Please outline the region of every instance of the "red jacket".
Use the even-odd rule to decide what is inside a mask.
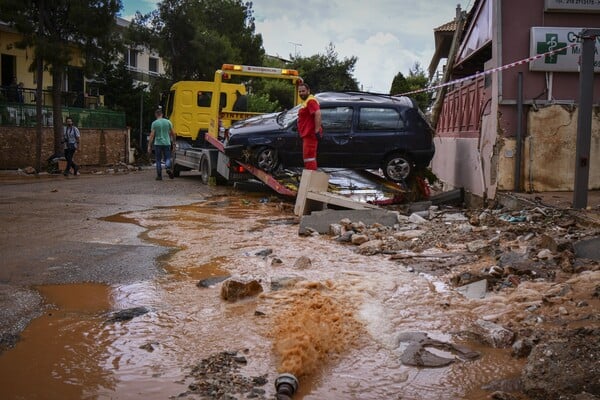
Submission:
[[[310,135],[314,135],[316,131],[315,126],[314,115],[316,111],[320,110],[320,106],[317,99],[313,95],[309,95],[309,97],[302,103],[298,113],[298,128],[300,137],[304,138]],[[322,129],[319,127],[319,131]]]

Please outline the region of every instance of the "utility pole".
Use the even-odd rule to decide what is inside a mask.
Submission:
[[[291,42],[292,41],[288,42],[294,46],[294,57],[298,58],[298,53],[297,49],[300,45],[301,48],[302,44],[301,43]]]
[[[573,200],[573,208],[578,209],[586,208],[587,204],[589,177],[591,133],[593,95],[594,67],[594,58],[596,37],[600,35],[600,29],[585,29],[581,31],[580,38],[582,41],[582,49],[580,65],[580,73],[579,82],[580,94],[578,109],[578,116],[575,169]]]

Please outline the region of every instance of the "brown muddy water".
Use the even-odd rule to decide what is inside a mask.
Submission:
[[[187,391],[191,366],[220,351],[243,351],[248,363],[240,371],[247,376],[267,375],[266,397],[274,397],[274,381],[280,371],[295,373],[301,380],[295,399],[485,399],[488,393],[480,388],[488,382],[518,376],[523,363],[510,357],[510,353],[461,340],[455,333],[468,329],[481,315],[482,301],[466,299],[432,276],[407,272],[406,266],[382,256],[364,256],[354,253],[352,247],[333,242],[328,236],[299,238],[292,214],[273,203],[262,203],[258,197],[225,197],[193,205],[149,210],[110,217],[117,230],[122,223],[135,223],[147,229],[142,238],[172,250],[158,261],[167,273],[159,278],[121,286],[90,284],[43,286],[37,288],[52,307],[25,330],[19,343],[0,357],[0,384],[4,399],[168,399]],[[457,361],[448,367],[431,369],[402,366],[399,359],[403,349],[398,342],[400,332],[424,331],[433,338],[471,347],[483,355],[475,361]],[[210,288],[197,288],[198,280],[227,274],[244,279],[259,279],[265,291],[257,297],[231,304],[220,299],[220,283]],[[108,322],[111,312],[138,306],[148,307],[150,312],[125,322]],[[298,277],[305,279],[291,289],[271,291],[270,280],[283,277]],[[302,271],[293,266],[300,256],[308,256],[313,264]],[[267,248],[274,252],[266,257],[255,254]]]

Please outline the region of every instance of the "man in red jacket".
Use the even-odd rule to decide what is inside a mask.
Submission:
[[[305,83],[298,84],[298,94],[303,101],[298,114],[298,128],[299,134],[303,142],[303,154],[304,168],[308,170],[317,170],[317,148],[319,140],[322,136],[321,115],[320,107],[316,98],[310,94],[310,87]]]

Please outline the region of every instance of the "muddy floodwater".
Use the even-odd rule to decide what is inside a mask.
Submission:
[[[297,224],[289,206],[257,197],[220,197],[196,204],[120,214],[109,218],[117,229],[131,223],[146,229],[141,238],[166,250],[158,262],[165,272],[158,279],[119,286],[92,284],[38,286],[49,308],[26,328],[15,348],[0,356],[0,383],[4,399],[152,399],[183,398],[211,398],[188,392],[195,379],[189,373],[200,361],[223,351],[239,352],[246,359],[237,373],[249,377],[266,376],[263,398],[274,398],[274,381],[280,372],[291,372],[300,377],[300,387],[294,399],[483,399],[490,393],[481,388],[489,382],[518,377],[524,362],[510,357],[510,351],[480,345],[461,336],[481,315],[481,301],[466,299],[435,277],[411,272],[408,266],[383,255],[365,256],[357,254],[354,247],[335,242],[328,235],[299,237]],[[401,365],[400,357],[404,349],[397,338],[404,332],[426,332],[431,338],[466,346],[482,355],[474,360],[457,360],[442,368],[420,368]],[[264,291],[257,296],[229,303],[220,298],[220,282],[208,288],[196,286],[201,279],[228,275],[245,280],[258,279]],[[110,319],[116,311],[143,306],[148,312],[125,321]],[[270,283],[282,278],[297,278],[295,285],[273,291]],[[310,265],[300,270],[295,264],[302,255],[310,258]],[[441,350],[432,350],[443,356],[455,357]]]

